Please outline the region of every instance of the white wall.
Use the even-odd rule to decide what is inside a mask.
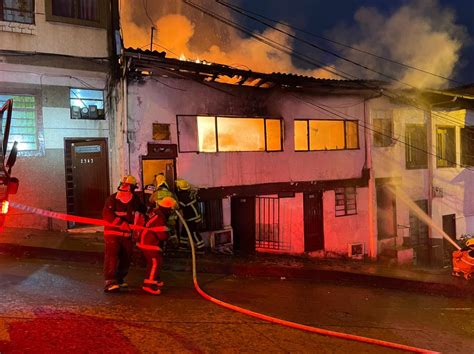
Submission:
[[[107,32],[105,28],[95,28],[56,22],[48,22],[45,18],[45,11],[44,0],[36,0],[35,5],[35,25],[17,23],[0,21],[0,37],[1,49],[34,52],[38,52],[60,54],[90,57],[107,57]]]
[[[368,254],[369,240],[368,194],[368,188],[356,188],[357,197],[356,201],[357,205],[357,215],[339,216],[335,216],[335,192],[330,190],[323,193],[324,227],[325,251],[329,252],[333,252],[337,254],[347,255],[348,251],[348,245],[354,243],[364,243],[365,247],[365,254]]]
[[[176,115],[237,115],[246,116],[259,115],[284,118],[284,152],[179,153],[177,161],[177,172],[179,177],[187,179],[200,187],[247,185],[262,183],[297,181],[337,180],[341,179],[360,178],[364,162],[364,148],[363,129],[359,127],[359,138],[360,150],[294,152],[293,118],[334,119],[342,119],[317,110],[312,106],[304,104],[290,95],[278,94],[262,97],[262,94],[270,94],[271,91],[252,89],[224,88],[235,93],[237,97],[227,95],[219,91],[189,80],[176,80],[160,78],[161,83],[150,81],[142,85],[130,84],[128,106],[129,130],[134,137],[130,148],[133,158],[131,162],[132,172],[140,176],[138,155],[146,155],[147,142],[152,142],[152,122],[169,123],[171,127],[171,143],[177,143]],[[313,97],[322,104],[351,107],[339,109],[344,111],[348,119],[363,119],[363,105],[359,97],[345,97],[331,98]]]

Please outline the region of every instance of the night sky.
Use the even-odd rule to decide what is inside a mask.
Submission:
[[[237,4],[241,7],[295,26],[325,37],[331,38],[331,30],[342,23],[354,24],[354,15],[360,7],[374,7],[383,14],[388,15],[403,5],[408,3],[412,3],[416,1],[398,0],[273,0],[243,0],[239,1],[227,0],[227,2]],[[455,16],[455,23],[464,27],[468,37],[463,42],[463,47],[461,51],[461,58],[457,64],[453,79],[465,83],[474,83],[474,0],[438,0],[440,7],[445,8],[451,8]],[[250,20],[244,20],[248,26],[260,29],[264,28]],[[296,44],[295,50],[303,50],[304,46]]]
[[[238,13],[213,0],[189,0],[246,28],[251,32],[271,38],[287,46],[294,55],[290,56],[257,41],[246,34],[205,14],[180,0],[170,0],[130,2],[122,0],[122,21],[126,46],[137,48],[149,48],[151,24],[157,29],[155,36],[155,48],[166,51],[168,56],[180,57],[184,55],[188,60],[200,59],[263,72],[288,72],[297,74],[340,79],[341,77],[330,76],[325,68],[334,68],[338,71],[350,74],[345,78],[385,80],[383,74],[396,78],[401,82],[416,85],[420,87],[445,88],[474,83],[474,19],[474,1],[470,0],[254,0],[220,0],[278,21],[298,28],[394,61],[393,63],[337,45],[316,37],[293,30],[294,35],[340,56],[339,58],[311,47]],[[322,63],[323,67],[303,61],[300,54],[305,55],[315,62]],[[423,73],[418,68],[443,77]],[[408,64],[411,68],[401,66],[396,63]],[[352,65],[346,58],[361,65]],[[284,31],[293,31],[283,26]],[[362,65],[372,69],[367,71]]]

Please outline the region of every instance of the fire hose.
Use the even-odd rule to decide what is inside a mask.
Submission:
[[[416,353],[437,353],[437,352],[415,347],[400,344],[371,338],[333,331],[293,322],[266,315],[224,302],[209,295],[201,289],[198,283],[197,276],[196,258],[194,244],[190,230],[185,220],[179,211],[175,211],[186,230],[191,248],[192,262],[192,270],[193,282],[195,289],[203,298],[220,306],[258,319],[288,327],[318,334],[348,340],[386,347]],[[55,212],[28,206],[14,202],[9,203],[14,208],[37,214],[43,216],[68,221],[101,226],[110,226],[111,224],[103,220],[78,216]],[[166,231],[169,229],[165,226],[159,227],[147,228],[142,226],[134,225],[130,225],[131,230],[142,230],[147,229],[153,231]]]
[[[179,211],[175,211],[186,230],[191,248],[192,262],[192,267],[193,283],[196,290],[203,298],[225,308],[253,317],[262,320],[288,327],[327,336],[370,344],[402,350],[415,353],[439,353],[434,351],[381,340],[360,336],[339,332],[327,330],[311,326],[301,324],[281,319],[256,312],[234,305],[224,302],[209,295],[200,288],[197,278],[196,261],[194,243],[188,226],[185,220]]]

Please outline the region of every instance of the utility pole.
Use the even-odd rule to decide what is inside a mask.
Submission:
[[[155,28],[153,25],[151,28],[151,34],[150,47],[150,51],[153,51],[153,41]]]

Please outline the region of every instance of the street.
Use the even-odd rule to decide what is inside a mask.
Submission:
[[[143,293],[140,288],[144,269],[133,269],[129,277],[131,288],[118,294],[103,294],[101,265],[25,259],[18,260],[1,254],[0,259],[0,353],[47,352],[112,352],[137,353],[160,352],[241,352],[388,353],[396,350],[308,333],[261,321],[217,306],[201,298],[193,288],[191,274],[165,272],[162,279],[166,282],[162,295],[154,296]],[[359,286],[298,280],[241,278],[218,275],[199,275],[200,286],[213,297],[255,311],[287,320],[331,330],[364,336],[447,353],[474,353],[474,315],[472,298],[451,298],[375,288],[368,285]]]

